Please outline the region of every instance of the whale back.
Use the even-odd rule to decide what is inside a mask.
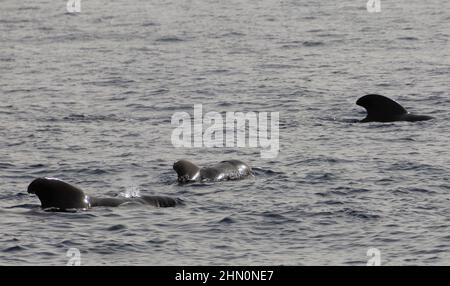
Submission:
[[[231,180],[240,179],[247,176],[251,175],[252,171],[250,167],[246,164],[241,161],[237,160],[230,160],[226,161],[223,161],[215,165],[210,167],[206,167],[201,169],[201,176],[202,180],[215,180],[213,181],[222,180]]]
[[[364,96],[357,100],[356,104],[363,107],[367,110],[367,117],[360,122],[368,122],[372,121],[387,122],[399,120],[400,118],[409,113],[401,105],[394,101],[384,96],[375,94],[370,94]]]
[[[187,160],[180,160],[175,163],[174,162],[173,168],[176,172],[178,176],[178,181],[182,183],[198,180],[200,176],[200,169],[198,166],[191,162]]]
[[[54,209],[63,210],[82,209],[86,209],[90,207],[89,197],[80,189],[65,182],[58,179],[48,178],[37,178],[28,187],[28,193],[36,194],[41,202],[42,209]]]

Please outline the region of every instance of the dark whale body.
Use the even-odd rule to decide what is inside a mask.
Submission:
[[[173,207],[180,203],[180,200],[168,197],[156,196],[144,196],[132,198],[118,197],[108,197],[104,198],[98,197],[92,197],[87,195],[80,189],[61,180],[52,178],[36,178],[28,187],[28,193],[32,194],[36,194],[41,202],[41,206],[43,209],[50,210],[63,211],[81,209],[83,210],[98,206],[113,207],[129,202],[135,202],[160,207]]]
[[[178,181],[181,183],[193,182],[198,181],[212,181],[235,180],[244,178],[252,175],[252,169],[246,164],[241,161],[237,160],[233,160],[223,161],[214,165],[210,167],[205,167],[201,168],[193,163],[187,160],[181,160],[174,163],[173,168],[178,174]]]
[[[386,122],[407,121],[411,122],[422,121],[433,119],[434,118],[429,116],[423,115],[417,115],[411,114],[404,108],[396,102],[384,96],[375,94],[370,94],[364,96],[357,100],[356,104],[363,107],[367,110],[367,117],[359,122]]]

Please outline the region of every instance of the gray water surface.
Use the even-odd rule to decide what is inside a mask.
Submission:
[[[365,1],[308,1],[304,0],[218,1],[107,0],[83,1],[81,14],[66,13],[66,1],[24,1],[2,0],[0,13],[0,265],[66,265],[68,248],[79,248],[83,265],[366,265],[368,248],[380,249],[382,265],[450,265],[450,218],[449,145],[450,1],[393,0],[382,0],[382,13],[368,13]],[[173,148],[171,141],[171,115],[181,111],[192,113],[194,104],[203,104],[204,111],[280,112],[280,154],[274,159],[262,159],[257,148]],[[80,187],[92,195],[116,195],[132,189],[147,195],[165,195],[184,199],[185,206],[165,209],[134,205],[111,208],[98,208],[76,213],[54,213],[41,211],[38,199],[25,191],[34,177],[57,177]],[[248,162],[256,170],[254,179],[178,186],[172,164],[181,157],[205,165],[232,158]],[[354,102],[366,93],[380,93],[395,99],[411,111],[436,117],[433,121],[359,124],[352,122],[365,116],[365,111]]]

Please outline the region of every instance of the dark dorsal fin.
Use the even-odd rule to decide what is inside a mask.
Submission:
[[[384,96],[375,94],[370,94],[362,97],[355,103],[358,105],[364,107],[367,111],[367,117],[361,122],[377,121],[386,122],[394,120],[408,113],[401,105],[394,101]]]
[[[193,163],[187,160],[180,160],[173,164],[173,169],[177,172],[178,176],[178,181],[180,182],[184,182],[193,181],[200,178],[200,167],[199,167]]]
[[[85,209],[90,207],[89,197],[80,189],[56,178],[37,178],[28,187],[28,193],[36,194],[41,202],[42,207],[43,209],[54,208],[62,210],[73,209]]]

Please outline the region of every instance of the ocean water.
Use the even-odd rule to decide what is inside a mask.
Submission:
[[[81,13],[66,12],[66,1],[24,1],[2,0],[0,7],[0,265],[64,265],[68,262],[67,251],[75,247],[81,252],[81,265],[367,265],[367,250],[375,248],[380,251],[382,265],[450,265],[450,166],[449,146],[450,2],[409,0],[393,1],[381,0],[381,13],[368,13],[365,0],[317,1],[296,0],[224,1],[102,0],[81,2]],[[262,159],[259,148],[173,148],[171,117],[176,112],[193,113],[193,104],[203,104],[204,112],[280,112],[280,152],[276,158]],[[129,205],[70,213],[43,212],[37,197],[27,194],[27,186],[35,177],[57,177],[78,186],[91,195],[106,196],[137,190],[142,194],[178,197],[186,202],[184,206],[169,208]],[[238,181],[178,185],[171,165],[181,157],[206,165],[229,159],[241,159],[254,167],[255,177]],[[365,118],[365,111],[354,103],[359,97],[368,93],[378,93],[391,97],[413,112],[435,116],[433,121],[359,124],[353,120]]]

